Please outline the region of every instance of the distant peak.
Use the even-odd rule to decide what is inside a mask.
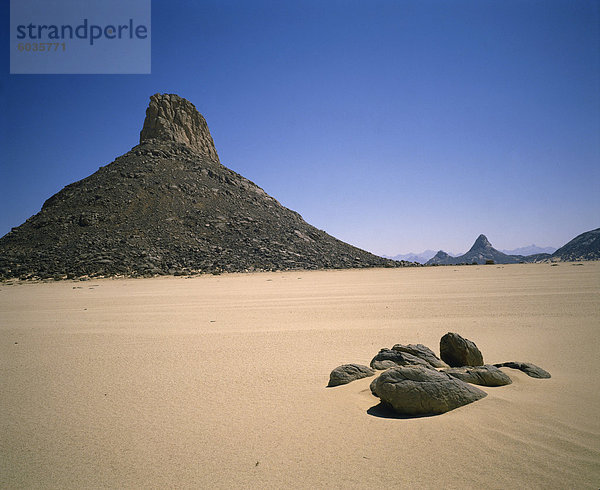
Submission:
[[[473,245],[470,249],[465,255],[471,253],[471,252],[475,252],[493,249],[492,245],[491,244],[485,235],[481,234],[476,240]]]
[[[140,133],[140,143],[153,139],[164,141],[171,141],[185,144],[198,153],[214,161],[219,162],[215,146],[205,119],[191,102],[175,94],[162,94],[158,93],[150,96],[150,102],[146,111],[146,116],[143,127]]]
[[[492,248],[491,244],[485,235],[481,234],[480,234],[478,238],[476,240],[472,248]]]

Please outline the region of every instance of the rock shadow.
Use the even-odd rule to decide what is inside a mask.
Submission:
[[[414,415],[406,415],[400,414],[396,412],[390,407],[382,403],[373,406],[367,410],[367,414],[378,418],[395,419],[414,419],[434,417],[441,414]]]

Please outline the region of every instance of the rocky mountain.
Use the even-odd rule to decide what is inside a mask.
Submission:
[[[600,228],[579,235],[553,253],[539,252],[525,255],[517,254],[506,254],[493,248],[490,243],[484,235],[480,235],[467,253],[457,257],[450,256],[445,251],[440,251],[424,265],[452,265],[477,263],[482,264],[489,260],[493,260],[495,264],[527,263],[566,261],[600,260]],[[540,248],[533,246],[514,250],[517,251],[533,251]]]
[[[533,243],[532,245],[521,247],[511,250],[506,250],[504,249],[500,251],[507,255],[516,255],[527,256],[541,254],[551,254],[555,252],[557,248],[551,247],[539,247]]]
[[[600,260],[600,228],[580,234],[553,253],[549,260],[556,261],[571,261],[594,260]]]
[[[396,267],[409,264],[379,257],[345,243],[306,223],[298,213],[286,208],[257,185],[221,164],[205,119],[190,102],[176,95],[156,94],[151,97],[138,145],[88,177],[67,186],[45,202],[41,211],[0,239],[0,278],[61,278],[87,276],[182,274],[205,272],[365,267]]]
[[[416,263],[424,264],[436,254],[435,250],[425,250],[424,252],[418,253],[399,254],[394,256],[386,257],[393,260],[413,262],[418,262]]]
[[[519,258],[521,262],[528,263],[540,263],[547,262],[551,259],[552,255],[548,253],[537,253],[539,254],[535,254],[524,256],[520,256],[518,255],[513,257]]]
[[[521,262],[524,258],[507,255],[493,248],[486,236],[482,234],[476,240],[470,250],[461,256],[453,257],[442,251],[440,251],[431,259],[425,265],[446,265],[469,264],[477,263],[478,264],[484,264],[488,261],[492,260],[497,264],[509,264]]]
[[[441,250],[436,253],[434,257],[427,261],[425,265],[445,265],[452,264],[455,262],[452,262],[455,257],[452,256],[442,250]]]

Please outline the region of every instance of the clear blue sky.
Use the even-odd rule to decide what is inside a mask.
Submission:
[[[560,246],[581,232],[600,227],[600,2],[596,0],[345,1],[207,1],[157,0],[152,3],[152,75],[8,75],[8,2],[2,2],[0,104],[0,236],[38,212],[46,199],[66,185],[87,176],[137,144],[149,95],[158,92],[176,93],[192,101],[206,117],[222,163],[257,183],[284,205],[299,212],[310,223],[343,240],[382,255],[429,249],[465,252],[480,233],[485,233],[496,248],[514,248],[530,244]]]

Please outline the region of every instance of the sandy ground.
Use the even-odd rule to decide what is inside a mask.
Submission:
[[[294,488],[590,488],[600,488],[600,388],[597,369],[600,356],[600,262],[584,264],[485,266],[239,274],[196,277],[0,285],[0,487],[73,488],[107,487]],[[385,418],[370,410],[378,402],[367,389],[372,378],[333,388],[325,388],[330,370],[350,361],[367,364],[379,348],[399,343],[423,343],[438,351],[440,336],[452,330],[478,343],[486,362],[531,361],[552,372],[552,380],[538,380],[507,368],[513,385],[486,389],[487,398],[440,416],[411,419]]]

